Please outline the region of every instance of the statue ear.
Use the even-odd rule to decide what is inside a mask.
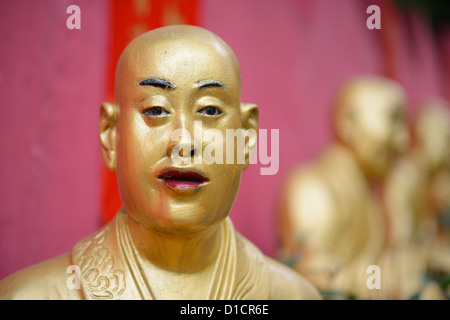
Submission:
[[[252,157],[254,150],[255,152],[257,142],[258,122],[258,117],[259,113],[257,105],[252,103],[241,103],[240,106],[241,111],[242,127],[245,131],[246,138],[245,141],[245,161],[244,170],[248,167]]]
[[[118,106],[115,104],[107,102],[101,103],[100,113],[99,128],[99,132],[101,148],[102,155],[104,163],[110,171],[116,171],[116,123],[118,112]]]

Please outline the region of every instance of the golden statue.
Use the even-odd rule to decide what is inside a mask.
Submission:
[[[120,193],[124,206],[110,223],[74,246],[71,252],[20,271],[4,279],[0,284],[0,296],[4,299],[263,299],[321,299],[317,289],[291,269],[268,257],[236,231],[228,215],[238,191],[242,171],[249,165],[249,158],[256,141],[255,135],[245,140],[245,161],[241,163],[216,161],[209,164],[201,160],[209,150],[237,155],[239,150],[236,143],[224,143],[227,130],[256,130],[258,125],[258,110],[256,105],[240,102],[241,83],[238,62],[232,50],[219,37],[204,29],[192,26],[171,26],[153,30],[138,37],[129,44],[120,57],[116,70],[114,103],[103,103],[100,112],[100,139],[104,164],[111,170],[117,172]]]
[[[279,260],[291,266],[313,283],[327,299],[345,299],[353,297],[365,299],[399,299],[408,298],[421,291],[421,278],[424,267],[422,258],[407,250],[394,250],[387,245],[389,235],[386,231],[387,219],[380,201],[380,185],[396,158],[408,148],[410,139],[405,114],[406,97],[403,88],[394,81],[380,76],[362,75],[349,80],[340,89],[336,98],[334,112],[334,127],[337,140],[324,151],[316,161],[294,169],[285,184],[280,208],[280,247]],[[379,284],[371,283],[371,275],[379,277]]]
[[[440,98],[430,98],[424,102],[416,120],[413,132],[414,144],[410,151],[394,168],[386,184],[386,202],[391,222],[390,226],[393,234],[393,242],[397,245],[413,245],[426,254],[428,261],[428,270],[434,272],[438,271],[450,276],[450,227],[449,223],[450,205],[450,107],[447,101]]]

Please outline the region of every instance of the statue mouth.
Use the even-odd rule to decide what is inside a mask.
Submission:
[[[196,189],[209,182],[210,180],[206,178],[202,175],[197,172],[193,171],[183,171],[171,169],[165,171],[158,176],[158,179],[162,181],[167,185],[172,188],[178,190],[187,190]]]

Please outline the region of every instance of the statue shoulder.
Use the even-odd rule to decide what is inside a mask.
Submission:
[[[266,257],[267,264],[270,274],[271,295],[270,300],[323,300],[318,290],[307,280],[301,276],[301,275],[290,268],[275,260],[269,257]]]
[[[295,271],[282,263],[273,259],[261,252],[257,246],[238,233],[237,234],[238,245],[241,264],[242,263],[248,264],[246,270],[250,270],[250,274],[254,275],[259,274],[263,275],[259,282],[264,284],[262,289],[265,293],[263,299],[276,300],[313,300],[322,299],[317,289],[308,281]]]
[[[70,255],[67,253],[62,255],[42,262],[20,270],[8,276],[0,281],[0,300],[45,300],[68,299],[79,299],[79,290],[73,289],[69,289],[67,285],[67,281],[70,275],[66,269],[71,265],[70,260]]]

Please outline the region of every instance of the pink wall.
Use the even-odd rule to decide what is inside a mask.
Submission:
[[[105,95],[105,78],[107,61],[109,0],[61,0],[2,0],[0,4],[0,39],[2,46],[0,53],[0,144],[1,150],[0,177],[0,278],[23,267],[67,251],[80,239],[100,226],[100,159],[98,139],[98,108]],[[200,4],[200,24],[221,36],[235,50],[242,68],[244,101],[257,103],[260,108],[260,129],[280,129],[280,169],[274,176],[260,176],[260,165],[252,165],[244,173],[241,188],[231,214],[237,229],[269,255],[275,255],[275,229],[276,207],[282,181],[292,167],[313,157],[332,140],[329,113],[334,90],[341,81],[354,74],[371,72],[383,73],[387,58],[380,41],[381,31],[366,29],[366,7],[381,1],[342,0],[338,1],[324,0],[203,0]],[[441,46],[448,54],[442,56],[422,19],[416,15],[407,19],[403,17],[381,27],[393,36],[395,70],[391,71],[406,87],[411,101],[410,112],[414,111],[416,102],[429,94],[448,94],[450,63],[450,32]],[[66,25],[66,7],[72,4],[78,4],[82,11],[82,30],[67,30]],[[445,58],[447,62],[444,75],[440,59]]]
[[[104,95],[106,21],[108,8],[107,1],[65,1],[57,0],[35,1],[7,1],[0,1],[0,40],[2,47],[0,54],[0,148],[1,152],[0,169],[0,271],[0,278],[18,269],[70,250],[75,242],[99,227],[99,168],[98,119],[99,107]],[[68,30],[66,26],[66,8],[73,3],[81,7],[81,30]]]

